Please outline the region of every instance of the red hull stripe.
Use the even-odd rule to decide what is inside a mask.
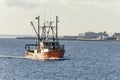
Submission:
[[[46,52],[44,54],[45,58],[53,58],[51,57],[58,58],[63,58],[64,54],[64,50],[52,50],[54,51]]]

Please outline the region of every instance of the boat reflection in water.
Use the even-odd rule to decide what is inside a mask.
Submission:
[[[60,45],[58,38],[58,29],[57,31],[58,27],[58,21],[59,23],[58,18],[58,16],[56,16],[56,24],[57,25],[53,26],[53,21],[49,21],[48,23],[48,21],[43,23],[43,26],[40,26],[39,21],[40,21],[40,17],[39,16],[35,18],[38,20],[38,28],[36,29],[32,21],[31,24],[37,36],[37,40],[38,39],[36,44],[26,44],[25,48],[26,48],[25,54],[26,58],[28,58],[38,60],[44,60],[55,59],[59,59],[63,58],[65,50],[64,49],[64,45]],[[34,46],[37,48],[33,50],[31,50],[31,46],[32,47]]]

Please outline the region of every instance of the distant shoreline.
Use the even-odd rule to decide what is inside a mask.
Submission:
[[[71,39],[59,38],[59,40],[63,40],[72,41],[104,41],[111,42],[109,41],[120,42],[117,40],[87,40],[75,39]],[[37,39],[37,37],[16,37],[16,39]]]

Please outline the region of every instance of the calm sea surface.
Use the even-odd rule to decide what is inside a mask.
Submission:
[[[94,41],[96,42],[88,41],[60,41],[61,43],[65,45],[65,52],[64,59],[60,60],[42,61],[33,60],[27,59],[24,58],[24,53],[25,49],[24,48],[26,43],[35,43],[35,40],[30,40],[24,39],[26,40],[20,39],[0,39],[0,80],[120,80],[120,42],[110,42]]]

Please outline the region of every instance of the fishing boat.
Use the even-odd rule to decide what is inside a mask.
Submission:
[[[40,16],[36,17],[36,18],[38,22],[38,26],[37,30],[33,23],[32,21],[31,24],[37,36],[37,43],[33,44],[26,44],[25,49],[26,47],[25,56],[27,58],[38,60],[44,60],[49,59],[47,60],[52,59],[59,59],[63,58],[65,50],[64,47],[64,45],[59,43],[58,34],[58,21],[59,23],[58,18],[58,16],[56,16],[56,19],[55,24],[54,21],[47,21],[45,22],[44,20],[43,26],[40,26]],[[34,45],[35,49],[31,50],[31,46],[32,48]],[[55,26],[53,26],[54,23]]]

